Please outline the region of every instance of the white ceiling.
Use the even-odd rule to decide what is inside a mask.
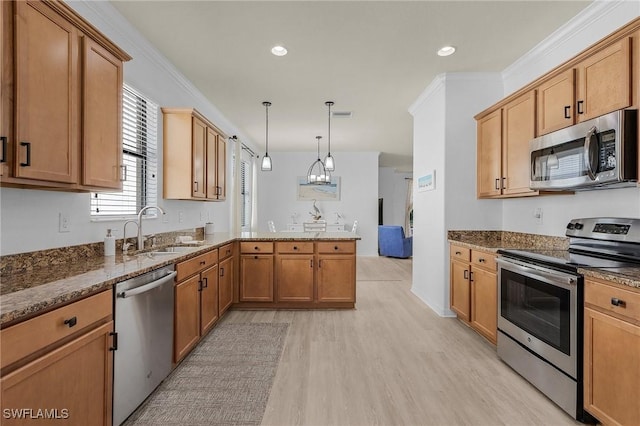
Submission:
[[[406,110],[437,75],[444,72],[476,72],[501,71],[587,6],[591,1],[224,1],[114,1],[113,5],[174,64],[232,122],[263,151],[265,135],[265,113],[262,101],[272,101],[269,113],[269,151],[315,151],[317,135],[322,135],[326,144],[328,111],[324,101],[335,101],[334,111],[353,111],[353,118],[332,118],[331,147],[340,168],[339,151],[380,151],[380,165],[406,170],[412,167],[412,118]],[[437,57],[436,50],[447,44],[457,46],[457,52],[451,57]],[[273,56],[269,50],[276,44],[283,44],[290,52],[284,57]]]

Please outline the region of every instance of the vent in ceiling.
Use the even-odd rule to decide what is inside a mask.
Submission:
[[[351,112],[353,111],[333,111],[332,114],[333,117],[338,118],[351,118],[353,113]]]

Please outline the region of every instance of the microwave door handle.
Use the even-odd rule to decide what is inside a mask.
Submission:
[[[584,152],[584,158],[586,169],[588,175],[591,180],[595,180],[596,178],[595,172],[592,167],[591,164],[590,150],[591,144],[591,139],[597,130],[594,125],[589,131],[585,137]]]

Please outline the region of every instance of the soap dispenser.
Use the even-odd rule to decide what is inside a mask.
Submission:
[[[115,238],[112,234],[111,229],[107,229],[107,234],[104,240],[104,255],[107,256],[114,256],[115,254]]]

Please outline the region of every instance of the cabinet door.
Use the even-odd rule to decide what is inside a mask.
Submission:
[[[576,122],[576,113],[574,108],[575,90],[575,69],[570,69],[541,84],[537,89],[537,132],[538,136],[570,126]]]
[[[640,327],[594,310],[589,308],[585,308],[584,359],[584,403],[586,410],[600,420],[603,424],[620,425],[640,425],[640,405],[637,398],[640,393]]]
[[[206,158],[207,136],[207,126],[200,119],[193,117],[192,145],[192,196],[196,198],[206,198]]]
[[[450,261],[450,308],[457,314],[459,318],[467,322],[470,322],[470,312],[471,308],[470,301],[470,285],[469,278],[470,268],[469,264],[455,261]]]
[[[218,265],[217,265],[202,272],[201,277],[200,312],[200,334],[203,335],[215,324],[219,317],[218,294]]]
[[[200,335],[200,276],[198,275],[175,286],[174,335],[174,362],[178,362],[195,346],[199,339]]]
[[[27,409],[33,409],[31,416],[36,416],[38,409],[48,409],[50,416],[56,416],[60,422],[78,425],[111,425],[112,405],[112,376],[113,354],[109,349],[112,343],[113,322],[109,322],[52,351],[0,379],[2,391],[1,407],[4,414],[13,410],[23,410],[21,414],[29,416]],[[49,424],[54,420],[33,419],[32,423],[18,418],[17,414],[12,418],[3,417],[2,425]]]
[[[219,288],[219,315],[222,316],[231,305],[233,301],[233,264],[234,260],[232,256],[219,263],[219,280],[218,284]]]
[[[12,164],[12,156],[13,150],[9,148],[13,146],[13,85],[13,34],[12,30],[13,26],[13,2],[0,2],[0,114],[0,176],[9,176],[8,164]]]
[[[498,110],[478,121],[477,126],[477,186],[478,198],[497,196],[501,195],[501,165],[502,125],[502,110]]]
[[[206,199],[217,199],[217,144],[218,134],[210,128],[207,128],[206,153]]]
[[[503,134],[502,157],[503,194],[519,194],[536,193],[529,188],[530,180],[530,168],[529,143],[535,136],[535,92],[532,91],[505,105],[503,109]]]
[[[322,255],[318,257],[317,282],[317,298],[318,302],[355,302],[356,283],[355,274],[355,255]]]
[[[488,339],[495,344],[497,340],[497,274],[473,267],[472,271],[471,288],[471,325],[474,328]]]
[[[272,255],[241,255],[240,276],[240,301],[253,302],[274,302],[273,291],[273,286],[274,268]]]
[[[18,177],[66,183],[78,183],[79,123],[80,108],[78,56],[79,34],[75,27],[41,2],[14,2],[17,11],[16,28],[15,82],[16,86],[15,114],[17,153],[14,166],[14,175]]]
[[[581,62],[578,68],[578,79],[579,83],[576,107],[579,121],[587,120],[631,105],[631,95],[630,38],[627,37],[598,52]]]
[[[277,301],[281,302],[312,302],[314,295],[314,255],[278,255],[276,258],[276,271]]]
[[[217,174],[216,178],[217,194],[217,200],[226,200],[226,147],[227,143],[222,135],[218,135],[217,144],[216,146],[217,150],[217,168],[216,170]]]
[[[122,189],[121,172],[122,156],[122,62],[108,51],[84,36],[83,99],[83,132],[82,147],[83,163],[82,184],[87,186],[118,189]]]

